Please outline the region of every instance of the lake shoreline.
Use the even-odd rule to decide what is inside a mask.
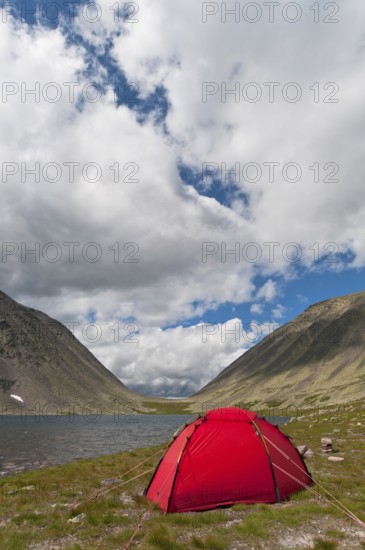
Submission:
[[[0,478],[26,471],[31,471],[49,466],[60,465],[87,458],[96,458],[116,452],[127,451],[153,446],[168,440],[182,425],[193,420],[197,415],[122,415],[118,417],[113,415],[103,415],[102,417],[64,416],[55,418],[51,417],[13,416],[8,416],[6,421],[1,422],[3,449],[0,453]],[[283,417],[267,418],[272,423],[283,425],[290,419]]]
[[[53,546],[63,550],[84,549],[114,550],[123,548],[143,518],[143,527],[139,531],[131,550],[140,547],[150,550],[173,548],[177,550],[204,548],[223,550],[238,548],[268,548],[278,550],[293,548],[305,550],[330,548],[359,550],[365,546],[365,530],[345,516],[321,496],[315,497],[309,489],[296,494],[283,503],[268,505],[237,505],[212,511],[165,515],[142,496],[143,492],[165,448],[169,433],[162,444],[107,455],[92,459],[82,459],[58,466],[43,468],[0,478],[0,547],[4,550],[47,550]],[[291,421],[282,431],[292,437],[294,445],[305,444],[314,450],[314,457],[306,461],[307,465],[315,480],[320,481],[337,498],[361,519],[365,521],[365,480],[362,474],[365,445],[362,435],[365,424],[365,409],[337,413],[324,412],[319,422],[313,423],[313,417]],[[320,443],[323,436],[332,437],[335,446],[344,459],[341,463],[328,462],[328,456],[320,453]],[[114,488],[110,483],[118,480],[131,482]],[[99,490],[111,487],[111,491],[101,494]],[[96,498],[89,500],[90,496],[96,494]]]

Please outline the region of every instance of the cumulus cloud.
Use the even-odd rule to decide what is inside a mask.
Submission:
[[[140,333],[140,342],[134,350],[128,351],[132,357],[127,358],[125,354],[122,362],[118,356],[114,356],[109,364],[113,371],[123,379],[128,386],[143,393],[151,393],[155,395],[174,396],[191,395],[211,380],[225,367],[242,354],[244,345],[242,333],[239,339],[229,332],[224,339],[224,329],[231,330],[219,324],[215,327],[218,331],[206,334],[207,328],[203,323],[185,328],[180,326],[172,329],[163,330],[158,328],[148,329]],[[233,325],[238,320],[233,320],[228,324]]]
[[[287,309],[286,307],[281,304],[278,304],[272,311],[272,317],[275,319],[282,319],[284,316]]]
[[[263,299],[268,302],[271,302],[277,296],[278,292],[277,283],[271,279],[269,279],[258,291],[256,297],[258,299]]]
[[[165,329],[141,326],[134,322],[111,322],[109,317],[103,317],[98,313],[92,322],[85,319],[68,326],[76,336],[94,352],[102,361],[109,368],[126,383],[129,388],[143,393],[164,396],[179,397],[193,394],[219,374],[226,367],[273,330],[278,325],[267,321],[261,324],[254,321],[243,324],[241,319],[233,318],[223,323],[200,323],[186,327],[181,326]]]
[[[173,395],[190,394],[212,378],[253,342],[213,340],[202,343],[196,319],[224,304],[252,302],[251,314],[262,315],[262,301],[273,303],[279,294],[276,276],[292,279],[298,266],[310,267],[325,255],[325,269],[333,269],[337,253],[351,248],[353,267],[364,266],[365,252],[362,228],[365,216],[363,145],[364,140],[363,113],[364,80],[361,75],[365,52],[362,24],[365,8],[359,0],[350,0],[341,8],[339,23],[329,24],[313,22],[313,11],[303,9],[303,17],[293,25],[283,19],[280,9],[274,24],[264,17],[255,24],[229,17],[224,24],[219,13],[202,22],[202,5],[190,0],[175,6],[165,0],[144,0],[136,24],[116,20],[106,1],[99,2],[104,16],[94,25],[80,15],[70,28],[30,27],[17,21],[3,23],[0,35],[0,66],[2,77],[2,122],[0,140],[2,155],[2,261],[0,267],[5,292],[66,322],[77,321],[84,326],[92,309],[105,332],[99,343],[86,342],[106,365],[135,389]],[[117,103],[109,84],[110,70],[98,58],[109,54],[114,63],[113,69],[138,86],[142,100],[163,89],[169,106],[163,125],[152,115],[141,115],[141,107]],[[137,323],[140,343],[120,346],[108,325]],[[202,195],[216,179],[227,200]],[[261,90],[263,98],[253,103],[244,98],[246,83],[256,83],[249,91]],[[203,187],[181,179],[180,165],[188,167]],[[303,96],[296,102],[285,100],[285,94],[300,89]],[[284,311],[280,305],[273,308],[273,317],[282,318]],[[203,163],[209,163],[215,177],[206,173],[202,172]],[[258,273],[267,280],[258,289],[255,277]],[[97,101],[91,101],[98,83],[102,92]],[[236,90],[222,101],[223,88]],[[182,322],[195,319],[193,326],[183,327]],[[273,103],[268,98],[269,90],[276,94]],[[325,102],[328,97],[339,99],[336,103]],[[60,93],[58,101],[49,99]]]
[[[252,304],[250,307],[250,312],[254,314],[261,315],[263,312],[264,308],[262,304],[259,304],[255,303],[257,304]]]
[[[240,263],[233,272],[213,254],[204,262],[202,256],[202,242],[221,242],[222,230],[232,239],[236,230],[250,231],[246,222],[233,212],[213,199],[202,197],[192,188],[182,185],[178,174],[176,153],[150,123],[139,125],[134,112],[124,105],[117,107],[110,93],[96,103],[86,103],[80,111],[76,102],[61,101],[54,105],[46,101],[22,103],[15,93],[5,105],[10,124],[4,141],[4,157],[10,160],[5,169],[9,172],[3,185],[4,203],[11,205],[18,198],[16,211],[17,223],[9,218],[3,221],[2,235],[6,246],[3,267],[12,278],[15,292],[60,295],[62,290],[76,301],[78,293],[98,291],[100,297],[93,295],[94,306],[102,305],[107,295],[113,301],[133,303],[136,315],[143,321],[163,323],[197,314],[192,302],[199,301],[202,310],[222,301],[230,300],[239,302],[248,299],[253,288],[249,274],[253,267]],[[27,67],[27,85],[46,73],[50,81],[75,82],[82,67],[83,52],[67,48],[65,39],[59,31],[36,30],[32,34],[23,29],[11,33],[8,27],[9,41],[20,66],[12,66],[4,75],[10,82]],[[38,59],[39,47],[54,51],[52,58]],[[40,178],[30,173],[37,162],[39,166]],[[26,60],[20,55],[23,49],[29,52]],[[24,131],[20,132],[21,120],[26,122]],[[27,279],[20,277],[26,265]],[[50,182],[59,172],[59,180]],[[12,176],[13,164],[18,171]],[[81,81],[79,89],[88,82]],[[116,182],[116,163],[119,171]],[[2,57],[8,55],[4,47]]]
[[[138,78],[146,92],[159,84],[165,87],[172,106],[167,117],[168,129],[182,146],[181,154],[184,161],[199,172],[203,161],[234,168],[239,163],[238,185],[248,196],[249,206],[240,200],[235,201],[235,210],[255,220],[255,235],[257,243],[278,242],[274,264],[284,271],[291,256],[285,245],[293,241],[300,244],[299,257],[307,266],[317,257],[331,251],[323,248],[331,241],[338,252],[352,247],[356,255],[356,263],[364,264],[363,248],[355,235],[364,215],[363,202],[353,198],[365,195],[362,184],[364,169],[361,159],[362,130],[359,125],[359,112],[363,111],[364,82],[361,76],[361,67],[364,61],[364,38],[361,22],[365,8],[361,2],[354,0],[341,7],[338,23],[324,24],[322,11],[317,24],[313,22],[314,13],[303,6],[301,19],[293,25],[285,21],[279,7],[273,24],[269,22],[267,11],[256,24],[246,22],[241,14],[238,23],[231,14],[222,24],[222,5],[217,4],[219,12],[202,23],[201,5],[190,0],[176,9],[165,0],[145,3],[142,24],[134,26],[126,37],[121,37],[115,41],[115,56],[130,79]],[[256,103],[245,102],[243,91],[246,83],[256,83],[262,98]],[[262,171],[262,177],[255,182],[256,171],[245,173],[244,164],[255,162]],[[293,93],[298,88],[301,99],[294,103],[283,99],[288,90]],[[211,83],[212,94],[202,103],[203,83]],[[272,183],[266,163],[278,163],[276,175]],[[271,104],[269,100],[269,82],[274,83],[275,99]],[[226,95],[222,102],[222,90],[236,88],[240,93]],[[290,162],[299,165],[286,172],[285,166]],[[159,60],[158,69],[152,68],[154,58]],[[303,175],[295,184],[296,170]],[[286,84],[295,82],[295,87],[285,88]],[[245,242],[246,235],[240,233],[239,238]],[[319,242],[318,250],[312,246]]]
[[[209,324],[201,323],[187,327],[179,326],[164,330],[157,327],[143,327],[134,322],[109,321],[110,319],[97,314],[93,321],[81,320],[67,325],[77,338],[93,351],[103,363],[125,382],[129,388],[148,394],[178,397],[191,394],[197,391],[251,346],[253,341],[259,337],[258,331],[254,332],[249,326],[246,331],[240,319],[232,319],[225,323]]]

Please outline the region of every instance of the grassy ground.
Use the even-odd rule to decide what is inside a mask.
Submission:
[[[143,517],[143,524],[131,548],[167,550],[208,549],[212,550],[265,549],[275,550],[290,549],[365,549],[365,530],[345,516],[323,499],[306,490],[294,496],[286,503],[271,505],[243,505],[207,512],[164,515],[157,507],[153,506],[141,495],[151,473],[145,475],[128,484],[81,505],[75,510],[74,506],[95,490],[110,487],[100,481],[120,476],[143,460],[147,462],[126,476],[126,480],[155,466],[163,447],[152,447],[91,460],[83,460],[61,466],[0,478],[0,550],[97,550],[121,550]],[[308,412],[302,417],[284,427],[283,431],[294,438],[295,444],[308,444],[315,453],[314,458],[306,460],[308,467],[315,479],[365,522],[365,444],[364,439],[365,409],[354,406],[348,409]],[[320,439],[325,436],[332,437],[336,456],[343,456],[345,460],[340,463],[331,462],[320,454]],[[323,496],[324,490],[316,486]]]
[[[191,414],[191,409],[189,403],[181,402],[173,400],[167,400],[164,402],[159,402],[147,401],[140,403],[144,408],[148,410],[148,414]]]

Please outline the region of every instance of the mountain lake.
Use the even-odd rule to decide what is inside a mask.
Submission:
[[[198,415],[130,415],[89,417],[85,416],[61,416],[57,417],[47,416],[0,416],[0,476],[10,475],[24,471],[62,464],[84,458],[93,458],[122,451],[166,443],[179,427],[189,420],[193,419]],[[288,419],[284,417],[267,417],[268,421],[277,424],[284,424]]]

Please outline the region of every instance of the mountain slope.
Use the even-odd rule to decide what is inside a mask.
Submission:
[[[70,408],[79,411],[89,402],[91,410],[101,406],[103,412],[115,410],[114,399],[122,407],[146,398],[128,390],[109,370],[105,368],[85,346],[79,342],[65,326],[41,312],[21,305],[0,291],[0,408],[7,409],[5,404],[13,403],[13,409],[16,403],[9,394],[20,395],[26,403],[26,407],[31,409],[48,404],[56,405],[66,411]]]
[[[266,337],[258,344],[245,353],[225,369],[212,381],[192,397],[198,401],[225,402],[229,403],[243,401],[247,403],[258,402],[266,403],[273,402],[303,403],[316,400],[324,402],[347,401],[365,398],[365,291],[324,301],[311,306],[293,320]]]

